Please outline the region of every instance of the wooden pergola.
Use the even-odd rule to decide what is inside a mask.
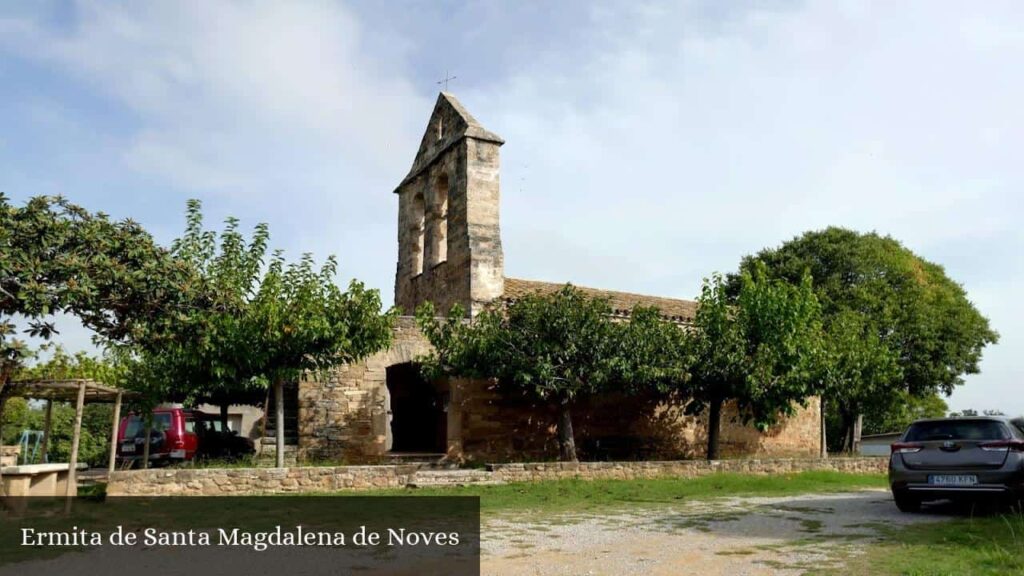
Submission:
[[[76,409],[68,474],[67,495],[71,496],[76,492],[78,456],[84,407],[85,403],[113,403],[114,407],[111,428],[111,442],[108,465],[109,471],[115,471],[121,407],[123,399],[136,394],[89,379],[57,380],[10,381],[3,389],[4,398],[17,397],[46,400],[46,408],[41,453],[45,455],[50,437],[53,401],[74,403]]]

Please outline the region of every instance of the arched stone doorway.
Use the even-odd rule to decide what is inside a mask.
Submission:
[[[445,454],[448,448],[448,417],[450,394],[446,380],[429,381],[422,376],[419,365],[412,362],[406,362],[386,367],[386,391],[385,408],[387,416],[385,451],[391,453]]]

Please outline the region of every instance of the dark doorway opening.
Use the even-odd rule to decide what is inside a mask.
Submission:
[[[421,375],[419,366],[413,363],[405,363],[387,367],[386,372],[387,386],[390,398],[390,414],[391,452],[420,453],[445,453],[447,448],[447,409],[448,393],[443,387],[428,381]]]

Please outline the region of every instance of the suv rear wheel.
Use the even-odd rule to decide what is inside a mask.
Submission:
[[[895,504],[900,511],[906,513],[911,513],[920,511],[921,505],[921,500],[903,491],[894,491],[893,494]]]

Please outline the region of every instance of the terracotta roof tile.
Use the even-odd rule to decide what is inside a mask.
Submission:
[[[697,303],[689,300],[676,299],[597,289],[573,285],[590,297],[598,297],[607,299],[616,316],[629,316],[633,308],[639,305],[658,308],[666,319],[681,323],[688,323],[692,321],[696,311]],[[565,284],[508,278],[504,279],[504,299],[513,300],[531,293],[538,293],[545,294],[554,292],[562,288]]]

